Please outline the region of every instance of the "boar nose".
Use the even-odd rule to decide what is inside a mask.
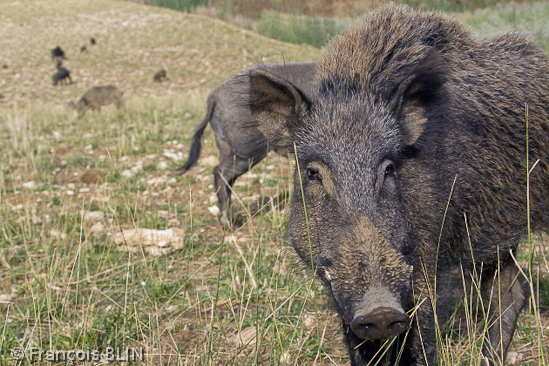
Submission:
[[[407,329],[409,324],[409,316],[406,314],[393,308],[387,307],[378,307],[367,314],[356,317],[351,323],[351,328],[356,335],[365,340],[382,340],[393,336],[397,336]]]

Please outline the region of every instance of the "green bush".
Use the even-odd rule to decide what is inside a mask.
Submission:
[[[305,43],[317,47],[321,47],[333,36],[339,33],[349,22],[341,20],[324,18],[313,18],[305,16],[299,16],[281,13],[275,11],[265,10],[261,12],[261,17],[257,23],[257,28],[259,33],[268,37],[291,43],[301,44]]]
[[[503,1],[499,0],[396,0],[397,3],[406,4],[410,5],[417,8],[421,8],[427,10],[439,10],[449,12],[460,12],[483,8],[491,7]]]
[[[190,12],[192,8],[201,5],[207,5],[207,0],[151,0],[150,3],[152,5],[169,8],[170,9],[187,12]]]

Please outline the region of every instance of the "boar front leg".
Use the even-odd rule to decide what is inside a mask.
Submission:
[[[483,364],[498,365],[503,365],[509,346],[513,336],[519,314],[527,301],[527,297],[518,279],[519,272],[514,263],[510,260],[501,266],[495,276],[486,280],[491,282],[488,287],[490,301],[488,317],[489,326],[488,333],[489,340],[483,349],[483,353],[489,362],[484,361]]]

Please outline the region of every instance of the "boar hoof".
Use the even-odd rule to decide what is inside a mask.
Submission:
[[[379,307],[365,315],[356,317],[351,323],[351,328],[356,335],[365,340],[381,340],[396,336],[397,336],[406,330],[409,324],[409,316],[395,309],[387,307]]]
[[[226,212],[221,212],[218,216],[218,220],[220,224],[221,225],[226,228],[229,229],[231,229],[231,221],[227,216]]]

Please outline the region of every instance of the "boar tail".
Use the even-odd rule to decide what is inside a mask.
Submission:
[[[188,159],[185,164],[174,171],[174,175],[178,176],[182,175],[188,171],[198,160],[201,151],[202,137],[205,129],[210,121],[212,117],[215,106],[214,98],[209,97],[207,103],[207,114],[194,133]]]

